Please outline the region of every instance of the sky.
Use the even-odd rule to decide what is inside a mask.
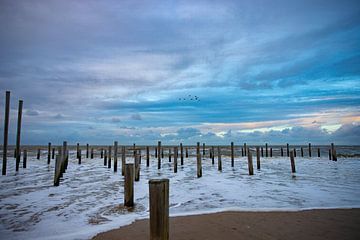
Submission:
[[[236,143],[262,144],[266,142],[273,144],[306,144],[310,141],[314,144],[360,144],[360,2],[347,0],[303,1],[276,0],[208,1],[107,1],[0,0],[0,7],[0,131],[3,133],[5,90],[11,91],[11,113],[9,144],[15,144],[18,99],[24,100],[22,135],[22,144],[46,144],[50,141],[57,145],[65,140],[71,143],[110,144],[116,140],[121,144],[156,144],[159,139],[164,144],[194,144],[198,141],[210,144],[228,144],[232,141]]]

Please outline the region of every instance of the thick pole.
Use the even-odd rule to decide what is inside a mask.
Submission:
[[[270,157],[274,156],[273,155],[273,150],[271,146],[270,151]]]
[[[184,161],[183,150],[183,146],[181,142],[180,145],[180,155],[181,165],[185,164],[184,163],[184,162],[183,159]]]
[[[265,152],[267,158],[268,156],[268,144],[266,142],[265,147]]]
[[[311,143],[308,144],[308,148],[309,154],[308,152],[310,158],[312,155],[311,147]]]
[[[103,162],[104,166],[107,166],[107,151],[105,148],[104,155],[104,164]]]
[[[40,148],[38,148],[37,153],[37,158],[39,161],[41,152]]]
[[[81,159],[82,157],[81,153],[81,149],[79,149],[78,158],[78,164],[81,165]]]
[[[2,175],[6,175],[7,161],[7,156],[8,140],[8,136],[9,120],[10,102],[10,91],[6,91],[5,109],[4,128],[4,132],[3,151],[3,162],[2,171]]]
[[[249,148],[247,149],[248,159],[248,165],[249,175],[253,175],[254,174],[253,171],[253,165],[252,154]]]
[[[160,153],[161,145],[161,141],[158,141],[158,169],[161,169],[161,158]]]
[[[295,173],[296,172],[295,167],[294,153],[292,150],[290,153],[290,157],[291,165],[292,173]]]
[[[281,147],[281,155],[283,158],[283,147]]]
[[[111,146],[108,146],[108,168],[111,168]]]
[[[171,154],[171,148],[169,148],[168,157],[170,163],[171,161],[171,156],[172,152]]]
[[[320,148],[317,148],[318,158],[320,158]]]
[[[295,158],[296,156],[296,148],[293,149],[294,155]]]
[[[150,161],[150,151],[148,145],[146,148],[146,166],[149,167]]]
[[[154,179],[149,181],[149,192],[150,198],[149,196],[150,214],[150,240],[169,240],[169,179]]]
[[[301,157],[304,157],[303,147],[301,147]]]
[[[256,147],[256,151],[257,163],[257,169],[260,170],[260,151],[259,147]]]
[[[23,151],[23,168],[26,168],[27,164],[27,151],[25,148]]]
[[[212,161],[212,165],[214,165],[214,154],[215,156],[214,150],[214,146],[211,147],[212,157],[211,155]]]
[[[234,144],[235,143],[231,142],[231,167],[234,167]]]
[[[174,147],[174,173],[177,173],[177,159],[178,155],[177,157],[178,153],[178,148],[176,147]]]
[[[19,100],[18,113],[17,131],[16,144],[16,171],[20,170],[19,169],[21,153],[20,147],[21,131],[21,123],[22,115],[23,101],[21,100]]]
[[[334,143],[331,143],[331,157],[333,161],[337,161],[337,157],[336,150],[334,146]]]
[[[126,175],[125,174],[126,160],[126,151],[125,146],[122,146],[122,176]]]
[[[127,207],[133,207],[134,205],[134,164],[126,164],[125,167],[125,173],[124,192],[124,205]]]
[[[222,164],[221,155],[221,151],[220,146],[217,147],[218,155],[218,171],[222,171]]]
[[[89,158],[89,144],[86,144],[86,158]]]
[[[78,159],[79,157],[80,144],[78,142],[77,145],[76,149],[77,155],[76,155]]]
[[[95,158],[94,157],[94,150],[95,149],[91,148],[91,159]]]
[[[186,148],[186,157],[187,159],[189,155],[188,154],[188,148]]]
[[[197,176],[198,178],[202,177],[202,164],[201,159],[200,148],[200,144],[198,141],[197,146]]]
[[[117,172],[117,168],[118,152],[118,143],[116,140],[114,143],[114,172]]]
[[[48,146],[48,159],[47,164],[50,164],[51,158],[51,144],[49,141]]]

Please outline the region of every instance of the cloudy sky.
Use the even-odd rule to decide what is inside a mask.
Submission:
[[[56,143],[66,140],[73,143],[109,144],[116,139],[122,144],[153,144],[160,139],[164,144],[205,142],[227,144],[231,141],[254,143],[315,143],[360,144],[360,1],[341,0],[305,1],[274,0],[210,1],[99,1],[0,0],[0,46],[1,132],[3,128],[5,90],[11,90],[11,106],[10,143],[14,143],[18,99],[24,99],[24,107],[22,141],[26,144],[45,144],[49,141]]]

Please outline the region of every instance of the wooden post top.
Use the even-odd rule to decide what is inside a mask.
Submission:
[[[158,184],[165,183],[169,183],[169,179],[150,179],[149,182],[149,184]]]

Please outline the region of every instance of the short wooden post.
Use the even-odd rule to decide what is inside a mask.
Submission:
[[[133,207],[134,205],[134,164],[126,164],[125,167],[125,172],[124,191],[124,205],[127,207]]]
[[[170,163],[171,161],[171,156],[172,152],[171,154],[171,148],[169,148],[168,153],[168,157]]]
[[[90,154],[92,160],[94,157],[94,150],[95,149],[91,148],[91,156]]]
[[[293,149],[294,155],[295,158],[296,156],[296,148]]]
[[[117,168],[118,152],[118,143],[116,140],[114,143],[114,172],[117,172]]]
[[[86,144],[86,158],[89,158],[89,144]]]
[[[49,141],[48,146],[48,159],[47,164],[50,164],[51,158],[51,144]]]
[[[105,148],[104,153],[104,166],[107,166],[107,151]]]
[[[301,147],[301,157],[304,157],[303,147]]]
[[[39,161],[41,152],[40,148],[38,148],[37,153],[37,158]]]
[[[283,157],[283,147],[281,147],[281,157]]]
[[[6,175],[7,165],[7,157],[8,141],[8,137],[9,121],[10,103],[10,91],[6,91],[5,108],[4,128],[4,132],[3,149],[3,160],[2,171],[2,175]]]
[[[221,155],[221,151],[220,146],[217,147],[218,155],[218,171],[222,171],[222,164]]]
[[[27,151],[25,148],[23,151],[23,168],[26,168],[27,166]]]
[[[188,148],[186,146],[186,158],[188,158],[189,157],[188,152]]]
[[[296,172],[295,167],[294,153],[292,150],[290,153],[290,157],[291,165],[292,173],[295,173]]]
[[[235,143],[231,142],[231,167],[234,167],[234,144]]]
[[[161,158],[164,158],[164,148],[162,146],[161,151]]]
[[[149,146],[147,146],[146,149],[146,166],[149,167],[150,161],[150,153]]]
[[[244,150],[242,146],[241,151],[242,158],[244,155]]]
[[[256,151],[257,163],[257,169],[260,170],[260,151],[259,147],[256,147]]]
[[[244,152],[244,156],[247,156],[247,146],[245,142],[244,144],[244,148],[243,146]]]
[[[329,149],[329,160],[332,160],[332,156],[331,149]]]
[[[174,173],[177,173],[177,162],[178,148],[176,147],[174,147]]]
[[[289,144],[287,143],[286,147],[287,145],[287,157],[289,157]]]
[[[157,147],[155,147],[155,153],[154,154],[156,159],[157,157]]]
[[[55,148],[52,148],[52,159],[55,159]]]
[[[16,144],[16,171],[20,170],[19,169],[21,153],[20,147],[21,129],[22,112],[23,104],[23,100],[19,100],[18,111],[18,118],[17,127]]]
[[[202,164],[201,159],[200,148],[200,144],[198,141],[197,146],[197,176],[198,178],[202,177]]]
[[[103,154],[104,152],[103,148],[101,148],[100,153],[100,158],[102,159],[103,158]]]
[[[249,175],[253,175],[254,174],[253,169],[253,165],[252,154],[249,148],[247,149],[248,159],[248,165]]]
[[[76,150],[77,156],[76,154],[77,158],[79,158],[79,155],[80,145],[81,144],[77,143]]]
[[[332,159],[333,161],[337,161],[337,157],[336,150],[334,146],[334,143],[331,143],[331,153]]]
[[[169,240],[169,179],[150,179],[149,182],[149,195],[150,217],[150,240]]]
[[[182,166],[184,162],[183,159],[184,161],[183,150],[183,146],[181,142],[180,144],[180,156],[181,164]]]
[[[61,173],[61,166],[62,164],[61,155],[56,155],[55,167],[54,180],[54,186],[59,186]]]
[[[136,159],[134,159],[135,165],[135,181],[139,181],[140,179],[140,162],[139,155],[136,151],[134,158]]]
[[[126,160],[126,151],[125,146],[122,146],[122,176],[126,175],[125,174]]]
[[[205,156],[205,143],[203,143],[203,156]]]
[[[214,146],[212,146],[211,149],[212,156],[211,157],[212,161],[212,165],[214,165],[214,154],[215,156],[214,150]]]
[[[267,158],[268,156],[268,144],[266,142],[265,147],[265,152]]]
[[[308,148],[309,154],[308,152],[310,159],[312,155],[311,147],[311,143],[308,144]]]
[[[261,147],[261,157],[264,157],[263,147]]]
[[[68,152],[67,145],[67,141],[64,141],[63,144],[63,149],[62,147],[63,152],[63,156],[64,160],[63,158],[64,164],[64,173],[66,169],[67,171],[68,161]]]
[[[111,158],[112,154],[111,153],[111,148],[112,150],[111,146],[108,146],[108,168],[111,168]]]
[[[317,148],[318,158],[320,158],[320,148]]]
[[[161,169],[161,160],[160,153],[161,145],[161,141],[158,141],[158,169]]]
[[[273,157],[273,150],[271,146],[270,151],[270,157]]]
[[[79,149],[78,158],[78,164],[81,165],[81,157],[82,159],[81,149]]]

